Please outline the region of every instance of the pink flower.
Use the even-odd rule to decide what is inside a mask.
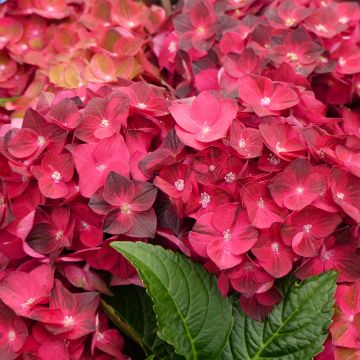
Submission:
[[[281,236],[285,244],[292,247],[292,248],[296,254],[306,257],[311,257],[316,256],[326,236],[330,235],[334,231],[341,221],[340,215],[329,213],[323,210],[309,206],[297,213],[293,213],[286,221],[281,228]]]
[[[71,190],[70,183],[74,173],[74,166],[72,158],[69,153],[59,154],[49,152],[42,158],[41,165],[32,167],[32,172],[38,180],[40,190],[44,196],[53,199],[63,198],[69,195]]]
[[[21,318],[16,316],[12,310],[6,306],[0,301],[0,355],[1,359],[8,360],[13,360],[17,358],[21,349],[23,346],[28,335],[28,330],[25,324]]]
[[[248,297],[268,291],[272,287],[274,283],[274,278],[266,272],[263,269],[257,262],[252,260],[249,256],[245,256],[244,261],[238,266],[232,270],[230,272],[228,276],[231,284],[233,288],[245,296]]]
[[[39,217],[29,234],[27,238],[27,244],[36,251],[41,254],[50,254],[63,249],[65,247],[69,247],[71,244],[74,226],[74,220],[71,216],[70,210],[67,208],[53,208],[50,213],[39,211],[38,217]]]
[[[157,222],[155,214],[152,206],[156,198],[157,190],[154,186],[148,183],[128,179],[121,175],[114,172],[110,172],[106,180],[104,187],[94,194],[88,205],[97,213],[106,215],[104,221],[104,231],[111,234],[124,234],[133,237],[154,237]]]
[[[285,84],[273,82],[266,77],[245,75],[242,79],[240,88],[239,89],[239,98],[253,111],[259,116],[278,115],[282,110],[290,108],[299,103],[299,99],[295,91]]]
[[[45,304],[48,302],[53,283],[54,269],[49,265],[40,265],[28,273],[21,271],[14,271],[7,274],[0,284],[0,299],[18,315],[29,317],[30,314],[36,305]]]
[[[94,292],[79,293],[73,294],[68,291],[61,283],[59,280],[56,280],[50,299],[49,308],[38,308],[31,313],[31,318],[32,318],[45,324],[46,329],[55,335],[63,335],[59,338],[63,337],[70,340],[77,339],[90,333],[95,330],[95,312],[99,304],[99,294]]]
[[[351,285],[338,285],[335,296],[336,300],[336,305],[333,323],[330,328],[333,344],[339,346],[356,349],[360,349],[360,342],[359,338],[360,330],[360,292],[359,283]]]
[[[255,228],[250,225],[246,214],[237,203],[226,204],[219,207],[213,212],[208,213],[200,217],[189,234],[189,242],[196,253],[205,258],[209,258],[221,269],[227,269],[235,266],[241,263],[243,258],[243,254],[251,248],[257,240],[257,232]]]
[[[94,97],[89,101],[84,110],[83,119],[79,126],[76,128],[75,135],[81,140],[87,142],[93,142],[110,137],[115,134],[120,132],[120,128],[124,125],[128,115],[128,102],[126,98],[122,97],[115,97],[112,99],[98,98]]]
[[[73,148],[72,153],[76,169],[79,175],[79,179],[80,193],[85,197],[90,198],[100,187],[104,185],[106,178],[110,171],[113,171],[125,176],[129,176],[129,152],[121,135],[114,135],[114,136],[101,140],[97,143],[85,144],[81,144]],[[121,157],[115,155],[121,153]]]
[[[203,92],[194,100],[188,99],[181,102],[173,102],[169,107],[169,111],[174,118],[177,124],[176,129],[177,134],[182,142],[186,145],[191,146],[196,149],[201,149],[205,147],[204,143],[208,143],[219,139],[225,136],[237,112],[237,106],[232,100],[226,99],[219,99],[209,92]]]
[[[268,273],[276,278],[279,278],[284,276],[290,272],[292,268],[292,263],[295,258],[293,253],[290,248],[283,243],[279,238],[278,234],[279,230],[279,226],[274,225],[271,229],[263,230],[261,233],[257,242],[251,250],[251,251],[257,259],[259,263]]]
[[[267,183],[263,182],[257,183],[251,183],[246,185],[243,190],[243,201],[247,211],[251,224],[256,227],[261,229],[268,228],[275,222],[282,223],[288,215],[288,211],[278,206],[273,200],[270,195],[267,185]]]
[[[333,168],[330,175],[330,186],[334,202],[340,206],[346,214],[353,218],[356,222],[360,222],[360,187],[359,178],[342,170],[338,168]]]
[[[314,173],[312,166],[305,159],[297,159],[290,164],[284,171],[272,179],[272,180],[269,184],[270,193],[275,202],[281,207],[285,207],[291,210],[300,210],[311,203],[318,198],[325,189],[325,184],[322,176],[318,173]]]

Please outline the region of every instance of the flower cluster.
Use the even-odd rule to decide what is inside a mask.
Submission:
[[[129,263],[108,245],[115,240],[147,241],[180,251],[201,263],[217,277],[221,293],[238,292],[243,310],[255,319],[262,319],[282,297],[274,282],[293,271],[300,280],[333,268],[340,273],[336,315],[324,359],[344,359],[359,352],[360,327],[357,320],[360,277],[359,231],[360,215],[360,21],[360,5],[356,2],[339,2],[332,0],[226,0],[184,1],[166,21],[163,9],[130,0],[55,1],[9,1],[1,6],[0,38],[3,48],[0,58],[0,86],[3,96],[24,95],[6,106],[17,110],[30,101],[31,105],[20,119],[21,111],[8,122],[9,113],[4,111],[0,131],[0,358],[12,360],[21,356],[33,359],[86,359],[107,360],[126,359],[122,335],[109,326],[99,307],[100,294],[111,294],[105,279],[110,278],[110,286],[141,283]]]

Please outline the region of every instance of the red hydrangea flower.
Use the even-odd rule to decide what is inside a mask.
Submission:
[[[279,278],[284,276],[290,272],[292,268],[292,264],[295,257],[291,249],[280,240],[278,235],[279,229],[279,225],[275,225],[270,229],[262,231],[257,242],[251,250],[251,251],[257,259],[262,267],[271,275],[276,278]]]
[[[23,346],[25,342],[28,335],[28,330],[25,324],[22,319],[14,314],[14,312],[0,301],[0,355],[2,359],[7,360],[12,360],[18,357],[19,353]]]
[[[54,269],[49,265],[41,265],[28,273],[21,271],[14,271],[7,274],[0,284],[0,299],[14,311],[18,315],[29,317],[30,314],[36,305],[47,303],[53,286]]]
[[[204,143],[208,143],[224,137],[237,113],[237,106],[232,100],[226,99],[219,99],[209,92],[202,92],[195,100],[189,99],[185,101],[175,102],[169,106],[169,110],[176,122],[176,131],[178,136],[183,143],[196,149],[201,149],[205,147]]]
[[[305,159],[297,159],[290,164],[284,171],[275,177],[273,179],[269,184],[270,193],[275,202],[281,207],[285,207],[291,210],[300,210],[311,203],[318,198],[323,191],[325,191],[325,184],[323,178],[319,173],[315,173],[311,165]]]
[[[286,221],[281,228],[281,236],[285,244],[292,247],[296,254],[306,257],[316,256],[324,240],[324,238],[334,232],[334,231],[341,221],[340,215],[335,214],[331,214],[323,210],[309,206],[297,213],[293,213]]]
[[[62,198],[68,196],[70,193],[72,184],[70,182],[74,173],[74,164],[71,156],[69,153],[59,154],[48,152],[42,159],[40,166],[34,166],[31,171],[38,180],[40,190],[44,196],[54,199]]]
[[[97,213],[106,215],[104,221],[104,231],[111,234],[124,234],[133,237],[154,237],[157,222],[154,210],[152,208],[158,190],[151,184],[134,180],[130,180],[121,175],[114,172],[110,172],[106,180],[104,187],[94,194],[88,205]]]
[[[245,186],[243,190],[243,194],[242,198],[248,214],[251,224],[256,227],[261,229],[268,228],[274,223],[282,223],[286,218],[288,214],[287,210],[278,206],[272,199],[268,190],[267,183],[263,182],[257,183],[250,183]]]
[[[104,185],[106,178],[110,171],[113,171],[125,176],[129,176],[129,152],[121,135],[113,135],[113,136],[99,141],[98,143],[80,144],[72,149],[72,154],[76,169],[79,175],[79,181],[80,193],[85,197],[90,198],[100,187]],[[121,156],[115,156],[115,154],[121,154]]]
[[[76,128],[75,135],[81,140],[87,142],[96,142],[99,140],[107,138],[119,132],[121,127],[124,126],[128,115],[128,103],[126,99],[122,97],[116,97],[110,100],[102,98],[92,98],[85,107],[83,115],[83,119],[79,126]]]
[[[257,240],[257,232],[255,228],[250,225],[246,214],[237,203],[226,204],[219,207],[213,212],[208,213],[200,217],[189,234],[189,241],[192,248],[201,256],[205,258],[209,258],[221,269],[225,269],[233,267],[241,263],[243,259],[243,254],[251,248]]]
[[[56,280],[50,299],[49,308],[38,308],[31,313],[32,318],[44,323],[46,329],[55,335],[62,334],[63,338],[71,340],[79,338],[95,331],[95,312],[99,304],[99,294],[94,292],[78,293],[72,294],[62,285],[60,281]]]
[[[342,170],[334,167],[330,175],[330,186],[334,202],[340,206],[344,211],[347,214],[351,217],[357,222],[360,222],[360,185],[359,181],[357,177]]]
[[[239,97],[247,106],[259,116],[278,115],[282,110],[290,108],[298,104],[299,99],[295,91],[293,90],[287,84],[273,82],[266,77],[245,75],[247,76],[242,77],[241,86],[239,89]]]
[[[334,345],[349,348],[360,349],[360,342],[359,338],[360,328],[360,292],[359,283],[351,285],[338,285],[336,292],[336,304],[334,318],[330,330],[332,337],[332,341]]]

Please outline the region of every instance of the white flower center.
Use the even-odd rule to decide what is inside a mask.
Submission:
[[[99,164],[96,168],[97,170],[101,172],[105,170],[106,168],[106,166],[102,164],[100,166]]]
[[[267,157],[268,162],[272,163],[271,164],[276,166],[277,165],[281,162],[281,160],[273,154],[269,154],[268,159]]]
[[[36,299],[33,297],[29,298],[25,303],[21,304],[22,309],[23,308],[26,308],[33,304],[34,303]]]
[[[128,21],[127,23],[128,27],[134,27],[136,25],[135,22],[131,21]]]
[[[246,271],[254,271],[254,267],[253,264],[249,263],[251,262],[246,262],[248,263],[245,263],[244,267]]]
[[[230,229],[228,229],[223,232],[223,237],[225,241],[230,241],[231,239],[231,234]]]
[[[46,141],[44,136],[39,136],[37,140],[37,142],[39,146],[43,146],[44,145]]]
[[[242,149],[246,148],[247,144],[246,145],[245,139],[241,138],[239,141],[239,147]]]
[[[202,208],[206,208],[209,203],[211,202],[211,198],[210,195],[205,192],[204,192],[200,194],[200,199],[199,203],[201,204]]]
[[[224,178],[226,183],[230,183],[229,184],[234,182],[236,177],[235,174],[236,173],[230,172],[226,174]]]
[[[270,98],[265,96],[266,97],[264,97],[260,100],[260,104],[263,106],[269,106],[271,102],[271,99]]]
[[[183,179],[179,179],[174,183],[176,190],[180,192],[184,190],[185,184],[184,180]]]
[[[177,49],[177,46],[175,41],[171,41],[168,46],[168,51],[171,53],[175,53]]]
[[[105,337],[104,334],[99,332],[97,335],[97,340],[99,341],[103,341]]]
[[[300,187],[296,188],[296,193],[299,194],[303,194],[304,190],[304,188],[303,187]]]
[[[55,238],[57,241],[61,240],[64,235],[64,232],[60,230],[61,231],[59,231],[55,234]]]
[[[63,322],[63,323],[65,327],[69,327],[74,326],[75,322],[75,321],[72,316],[65,316]]]
[[[263,201],[262,197],[260,197],[257,203],[257,206],[260,208],[264,208],[264,199]]]
[[[339,19],[338,21],[342,24],[347,24],[349,21],[350,20],[349,17],[345,16],[344,16],[340,18]]]
[[[334,251],[332,250],[328,250],[330,251],[325,252],[322,257],[322,260],[326,261],[330,259],[334,254]]]
[[[147,104],[139,102],[137,105],[137,109],[138,108],[142,110],[146,109],[147,108]]]
[[[84,229],[87,229],[91,226],[89,224],[83,221],[82,220],[81,224]]]
[[[123,204],[120,208],[122,213],[126,214],[130,214],[131,212],[131,211],[128,204]]]
[[[311,224],[307,224],[303,226],[303,230],[307,233],[310,233],[310,229],[311,230],[313,225]]]
[[[315,25],[315,27],[316,31],[321,32],[327,33],[328,31],[327,27],[322,24],[319,24]]]
[[[14,330],[10,330],[7,335],[9,341],[12,342],[16,339],[16,334]]]
[[[285,25],[289,27],[293,26],[296,20],[293,18],[289,18],[291,17],[287,18],[286,17],[285,24]]]
[[[340,57],[338,60],[338,63],[340,67],[342,67],[346,65],[346,59],[345,61],[344,57]]]
[[[199,35],[203,35],[205,32],[205,28],[201,26],[196,29],[196,33]]]
[[[103,119],[100,124],[101,127],[109,127],[110,125],[110,124],[109,120],[105,119]]]
[[[271,244],[271,248],[274,253],[277,254],[279,253],[279,244],[276,242],[275,242]]]
[[[51,178],[55,183],[59,183],[61,181],[62,177],[62,176],[59,171],[54,171],[51,176]]]
[[[293,52],[288,52],[290,53],[286,53],[288,54],[286,55],[288,59],[292,62],[298,61],[299,59],[297,54]]]
[[[322,56],[319,57],[320,62],[325,64],[328,63],[328,59],[326,57]]]
[[[209,171],[212,172],[216,169],[215,165],[211,164],[209,167]]]
[[[278,153],[285,152],[286,152],[286,148],[282,147],[279,141],[278,143],[277,141],[276,146],[276,150]]]
[[[338,192],[336,195],[338,199],[343,200],[344,198],[344,193]]]

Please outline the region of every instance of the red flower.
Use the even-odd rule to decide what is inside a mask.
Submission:
[[[85,107],[81,124],[76,128],[75,135],[81,140],[87,142],[96,142],[99,140],[107,138],[119,132],[121,127],[124,126],[128,115],[128,104],[127,99],[120,97],[116,97],[110,100],[103,98],[92,98]]]
[[[74,170],[74,164],[71,155],[68,153],[58,154],[49,152],[42,158],[41,165],[32,167],[32,172],[38,180],[40,190],[44,196],[53,199],[63,198],[69,195],[71,190],[71,184],[70,182],[73,176]]]
[[[360,330],[360,284],[355,284],[351,285],[338,285],[335,296],[336,300],[335,315],[334,313],[333,323],[330,328],[333,344],[339,346],[356,349],[360,349],[360,342],[359,338]]]
[[[333,168],[330,175],[330,186],[334,202],[340,206],[346,214],[347,214],[351,217],[358,223],[360,222],[360,187],[359,178],[353,175],[349,174],[342,170],[338,168]]]
[[[35,250],[42,254],[50,254],[62,249],[71,245],[74,226],[74,220],[71,216],[69,208],[60,208],[53,208],[50,214],[39,211],[39,218],[27,237],[27,243]]]
[[[243,190],[243,194],[242,198],[248,214],[251,224],[256,227],[262,229],[269,228],[272,224],[277,222],[282,223],[288,215],[288,211],[278,206],[272,199],[268,190],[267,183],[263,182],[257,183],[251,183],[246,185]]]
[[[21,349],[23,346],[28,335],[28,330],[25,324],[21,319],[22,318],[16,316],[11,309],[6,306],[0,301],[0,355],[1,359],[8,360],[12,360],[17,358]]]
[[[293,90],[286,84],[273,82],[269,79],[265,77],[245,75],[242,79],[240,88],[239,89],[239,97],[247,106],[259,116],[276,115],[280,114],[280,111],[290,108],[299,103],[299,99],[295,91]]]
[[[62,334],[63,338],[71,340],[79,338],[95,331],[95,312],[99,304],[99,294],[94,292],[79,293],[73,294],[68,291],[61,283],[59,280],[56,280],[50,299],[49,308],[41,308],[34,310],[30,317],[45,324],[46,329],[55,335]]]
[[[208,213],[200,217],[189,234],[189,241],[193,249],[202,257],[209,258],[221,269],[225,269],[233,267],[241,263],[243,258],[243,254],[251,248],[257,240],[257,231],[248,222],[246,213],[242,210],[238,204],[235,203],[231,204],[226,204],[219,207],[213,212]]]
[[[334,231],[341,221],[340,215],[335,214],[331,214],[323,210],[309,206],[297,213],[293,213],[285,222],[281,229],[281,236],[285,244],[292,247],[296,254],[306,257],[311,257],[316,256],[326,236],[330,235]]]
[[[285,207],[291,210],[300,210],[311,203],[318,198],[323,191],[325,191],[325,184],[322,176],[318,173],[314,173],[311,165],[305,159],[297,159],[290,164],[284,171],[275,177],[273,179],[269,184],[270,193],[275,202],[281,207]]]
[[[151,184],[134,180],[130,180],[121,175],[111,171],[107,177],[103,190],[102,188],[90,199],[89,206],[97,213],[106,215],[104,221],[104,231],[111,234],[124,234],[133,237],[154,237],[157,222],[154,210],[151,208],[155,200],[157,189]]]
[[[267,291],[273,286],[274,282],[274,278],[266,272],[263,269],[258,263],[252,260],[249,256],[245,256],[244,261],[238,266],[229,273],[230,282],[233,288],[245,296],[249,297],[255,294],[259,294]]]
[[[262,231],[257,242],[251,250],[251,251],[257,259],[259,263],[268,273],[276,278],[279,278],[284,276],[290,272],[292,268],[292,263],[295,257],[291,249],[286,246],[278,237],[279,227],[275,225],[270,229]]]
[[[347,25],[338,21],[338,16],[334,10],[330,7],[321,7],[314,12],[305,20],[304,25],[307,29],[313,32],[320,37],[331,38],[345,30],[347,27]]]
[[[167,167],[160,171],[159,175],[155,178],[153,183],[156,186],[170,197],[174,199],[180,199],[185,204],[189,198],[192,191],[192,187],[193,177],[191,169],[188,165],[182,164],[175,164]]]
[[[79,179],[80,193],[85,197],[90,198],[100,187],[104,185],[106,178],[110,171],[113,171],[125,176],[129,176],[129,152],[121,135],[114,135],[114,136],[101,140],[97,143],[85,144],[78,145],[72,149],[72,154],[76,169],[79,175]],[[121,157],[115,155],[121,153]]]
[[[18,315],[29,317],[30,314],[36,305],[43,304],[48,302],[53,283],[54,269],[49,265],[41,265],[28,273],[21,271],[14,271],[7,274],[0,284],[0,299]]]
[[[196,149],[201,149],[205,147],[205,143],[211,142],[219,139],[225,136],[228,129],[237,112],[237,107],[233,101],[228,99],[217,99],[214,95],[209,92],[203,92],[194,100],[189,99],[181,102],[174,102],[169,106],[169,110],[177,123],[176,128],[177,135],[183,143]]]

